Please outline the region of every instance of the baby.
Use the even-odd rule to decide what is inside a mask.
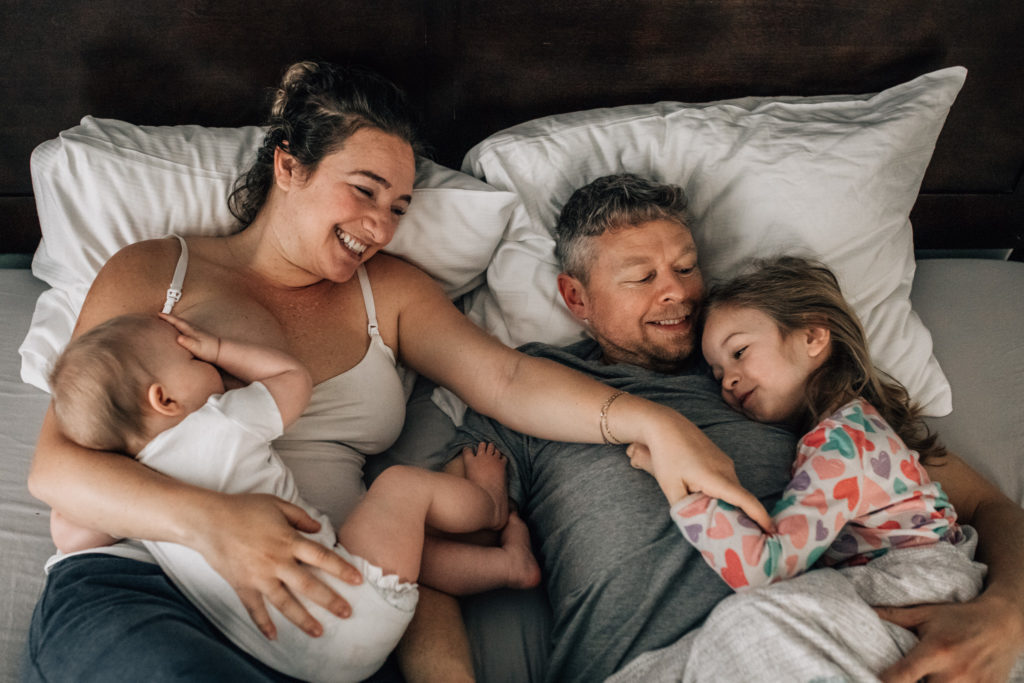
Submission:
[[[65,436],[85,447],[128,453],[150,468],[188,483],[229,493],[269,493],[300,506],[322,525],[315,538],[360,570],[364,581],[354,587],[320,571],[318,575],[349,602],[353,616],[343,620],[305,599],[304,604],[325,627],[321,638],[311,638],[275,611],[276,640],[263,637],[232,588],[194,550],[174,543],[142,541],[174,582],[232,641],[266,664],[288,675],[311,681],[363,680],[375,672],[398,642],[411,619],[418,597],[416,579],[454,595],[505,587],[528,587],[539,583],[539,569],[531,553],[525,524],[508,510],[504,457],[492,446],[481,444],[475,452],[465,449],[466,478],[401,465],[385,469],[335,534],[327,517],[301,499],[290,472],[270,443],[301,415],[310,400],[312,385],[308,371],[291,355],[268,346],[216,337],[171,315],[132,315],[116,317],[72,340],[51,371],[54,412]],[[77,528],[54,513],[53,522],[60,551],[70,552],[115,542],[110,536]],[[481,530],[503,530],[501,547],[455,543],[429,544],[427,560],[423,559],[426,525],[441,532],[466,533]],[[227,392],[219,369],[241,380],[245,386]]]

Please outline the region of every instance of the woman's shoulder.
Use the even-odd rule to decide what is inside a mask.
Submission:
[[[400,257],[383,252],[378,252],[363,265],[371,275],[378,273],[386,277],[390,276],[399,277],[430,277],[416,265]]]
[[[125,246],[113,255],[100,270],[93,282],[79,317],[79,327],[84,330],[115,315],[122,313],[159,310],[179,256],[181,247],[175,238],[142,241]]]
[[[109,259],[106,265],[122,268],[143,267],[162,262],[170,258],[176,260],[181,250],[180,244],[175,237],[166,237],[140,241],[124,246]]]
[[[157,288],[166,288],[181,253],[180,243],[175,238],[162,238],[142,241],[125,246],[113,255],[100,270],[93,284],[93,288],[101,287],[108,283],[120,288],[127,287],[146,287],[151,280]]]
[[[424,271],[417,266],[401,258],[384,253],[378,253],[364,264],[372,286],[375,291],[387,292],[389,296],[401,298],[411,294],[442,292],[440,285]]]

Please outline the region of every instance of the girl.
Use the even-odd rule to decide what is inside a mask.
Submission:
[[[943,458],[945,450],[923,424],[905,389],[871,364],[865,333],[854,311],[844,299],[835,276],[823,266],[795,257],[784,257],[762,263],[753,271],[711,290],[707,300],[701,348],[728,405],[750,418],[765,423],[782,423],[805,433],[799,443],[791,481],[773,512],[774,528],[766,532],[733,506],[697,492],[672,502],[672,517],[685,538],[701,551],[706,561],[735,590],[747,589],[792,577],[816,566],[860,566],[895,549],[936,544],[954,545],[964,539],[955,512],[938,483],[930,480],[920,461]],[[635,466],[646,469],[646,454],[640,446],[631,446],[628,452]],[[980,575],[976,586],[955,596],[936,595],[934,599],[970,599],[980,588]]]
[[[929,434],[904,388],[872,365],[863,328],[829,269],[799,258],[781,257],[712,290],[706,302],[702,349],[727,404],[753,420],[785,424],[806,434],[799,440],[792,478],[772,514],[772,528],[768,533],[733,506],[699,492],[672,501],[671,515],[684,537],[700,551],[708,564],[738,593],[719,603],[699,630],[657,659],[646,663],[645,680],[874,680],[917,645],[915,633],[879,618],[873,607],[967,601],[980,592],[987,567],[972,560],[978,537],[972,528],[958,525],[956,514],[938,483],[931,482],[920,461],[943,459],[946,450]],[[646,469],[651,465],[645,447],[634,444],[627,451],[635,467]],[[1024,658],[1019,658],[1010,680],[1024,680]],[[779,585],[764,585],[795,577]]]

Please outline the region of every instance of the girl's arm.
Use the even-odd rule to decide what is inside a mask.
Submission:
[[[858,403],[845,408],[840,418],[826,420],[800,440],[794,474],[773,511],[774,531],[766,534],[740,511],[730,505],[706,496],[692,495],[672,506],[672,516],[684,537],[700,551],[707,562],[734,590],[757,587],[795,576],[809,570],[829,548],[849,522],[901,498],[894,491],[907,484],[897,480],[905,461],[913,470],[918,467],[914,454],[905,451],[901,453],[890,446],[892,432],[882,423],[870,423]],[[634,465],[645,468],[646,452],[632,445],[629,452]],[[867,459],[881,454],[886,458],[872,463],[874,479],[867,475]],[[858,553],[857,541],[853,539],[848,554],[852,557]]]
[[[160,317],[174,326],[179,332],[178,342],[196,357],[221,368],[246,384],[258,381],[264,384],[276,403],[285,429],[302,414],[308,404],[312,391],[312,381],[309,372],[294,356],[282,350],[265,345],[218,337],[175,316],[161,313]]]
[[[673,505],[671,515],[685,539],[697,548],[708,563],[735,591],[762,586],[801,574],[812,567],[838,536],[843,524],[856,518],[860,512],[860,492],[862,480],[861,453],[855,458],[833,458],[817,453],[810,456],[795,472],[773,511],[774,533],[766,533],[741,511],[728,504],[702,494],[693,494]],[[842,464],[842,471],[829,472],[829,482],[823,482],[817,472]],[[850,495],[841,499],[833,495],[833,487],[845,484]]]
[[[468,320],[447,300],[439,286],[419,271],[406,267],[405,299],[398,318],[399,353],[405,364],[453,391],[476,411],[494,418],[514,430],[554,441],[599,443],[603,441],[600,417],[605,403],[614,392],[605,385],[553,361],[530,357],[503,345]],[[757,498],[740,485],[731,460],[686,418],[666,407],[625,393],[605,408],[607,430],[621,443],[639,442],[651,449],[654,474],[666,495],[679,499],[691,491],[701,491],[735,504],[760,523],[769,524],[768,514]]]
[[[274,631],[264,600],[273,603],[286,617],[311,634],[321,628],[294,596],[300,593],[341,617],[350,611],[346,602],[311,572],[304,564],[316,566],[349,582],[359,583],[359,573],[331,551],[301,535],[300,531],[315,532],[320,526],[298,507],[269,496],[228,495],[193,487],[163,476],[121,454],[84,449],[65,438],[58,429],[51,407],[45,414],[28,479],[29,491],[75,524],[118,538],[128,537],[179,543],[196,549],[234,587],[253,618],[266,634]],[[126,313],[160,311],[165,292],[159,284],[169,282],[178,253],[177,241],[155,240],[126,247],[105,265],[91,288],[76,326],[76,335],[112,317]]]

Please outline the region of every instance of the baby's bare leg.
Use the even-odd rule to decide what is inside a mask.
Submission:
[[[541,577],[540,569],[533,554],[527,524],[513,511],[501,533],[500,546],[480,545],[439,537],[428,536],[425,542],[420,577],[421,583],[453,595],[467,595],[500,588],[529,588],[539,584]]]
[[[445,532],[464,533],[486,528],[502,528],[507,517],[507,500],[504,458],[492,448],[489,452],[479,448],[467,470],[474,470],[474,480],[402,465],[390,467],[377,478],[366,495],[337,532],[339,541],[350,551],[381,567],[387,573],[397,574],[403,581],[414,582],[419,576],[426,525]]]

